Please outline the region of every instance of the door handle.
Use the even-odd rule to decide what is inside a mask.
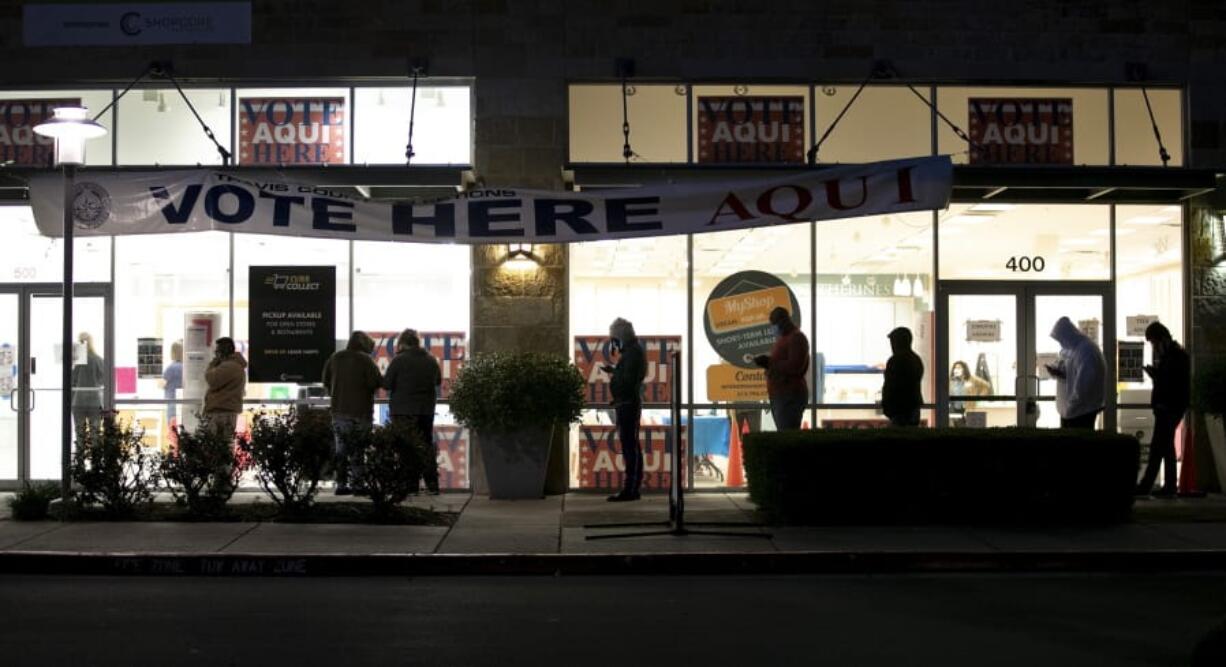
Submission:
[[[17,393],[18,388],[14,387],[9,396],[10,400],[10,409],[14,412],[18,412],[18,408],[14,405],[13,401]]]
[[[32,387],[28,389],[30,401],[29,402],[29,412],[33,412],[35,408],[36,404],[36,390]]]
[[[36,374],[37,361],[37,357],[30,357],[30,375]]]

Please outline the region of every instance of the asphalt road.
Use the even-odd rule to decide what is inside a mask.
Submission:
[[[412,579],[341,578],[321,579],[0,577],[0,665],[22,665],[614,665],[1038,665],[1187,665],[1196,640],[1226,616],[1226,577],[1221,574],[1155,575],[956,575],[744,577],[471,577]]]

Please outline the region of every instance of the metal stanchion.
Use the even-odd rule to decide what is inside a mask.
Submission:
[[[685,486],[682,463],[683,459],[681,435],[682,376],[681,369],[681,355],[678,350],[670,353],[674,381],[670,404],[672,448],[671,457],[671,481],[669,495],[669,518],[664,521],[593,524],[584,525],[584,529],[630,528],[655,527],[659,529],[618,533],[607,533],[585,536],[585,540],[596,540],[656,536],[682,536],[693,535],[771,538],[771,534],[763,532],[745,532],[693,530],[688,526],[758,528],[757,524],[745,522],[697,522],[687,523],[685,519]]]

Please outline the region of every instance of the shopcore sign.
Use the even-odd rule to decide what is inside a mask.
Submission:
[[[151,172],[80,172],[76,180],[72,208],[78,236],[104,236],[217,230],[249,233],[363,240],[456,243],[568,242],[690,234],[916,210],[945,209],[952,187],[952,164],[946,155],[806,171],[737,181],[660,186],[578,193],[503,189],[475,190],[441,198],[385,203],[367,201],[344,190],[292,181],[272,172],[258,175],[201,169]],[[38,228],[46,236],[62,235],[63,178],[56,173],[32,176],[29,189]]]

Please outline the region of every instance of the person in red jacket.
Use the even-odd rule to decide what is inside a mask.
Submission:
[[[766,370],[768,395],[770,400],[772,417],[778,431],[800,429],[803,415],[809,396],[806,374],[809,368],[809,343],[806,337],[792,321],[788,309],[777,307],[771,311],[769,319],[777,338],[769,355],[760,355],[754,358],[755,363]]]

